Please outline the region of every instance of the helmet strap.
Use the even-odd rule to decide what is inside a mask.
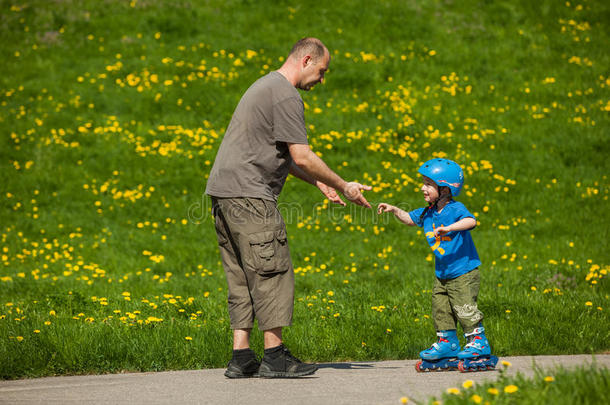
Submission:
[[[439,196],[434,203],[435,209],[438,204],[443,202],[446,201],[451,200],[452,196],[451,197],[451,193],[449,193],[442,196]]]
[[[441,196],[440,195],[440,186],[439,188],[439,196],[434,202],[430,203],[429,203],[428,207],[426,207],[420,216],[420,221],[423,219],[427,212],[431,209],[436,210],[439,203],[440,203],[446,200],[451,200],[452,196],[450,192]]]

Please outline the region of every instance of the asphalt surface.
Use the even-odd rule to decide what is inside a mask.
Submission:
[[[415,369],[416,360],[398,360],[375,362],[325,363],[319,365],[319,369],[313,376],[296,379],[244,379],[234,380],[223,377],[224,369],[215,369],[145,373],[131,373],[107,375],[68,376],[8,381],[0,381],[0,403],[6,404],[221,404],[401,404],[401,397],[423,401],[434,395],[439,396],[449,387],[460,387],[463,382],[470,379],[475,383],[498,378],[500,371],[461,373],[457,371],[418,373]],[[533,375],[533,364],[547,371],[560,366],[567,368],[594,363],[602,367],[610,368],[610,354],[594,355],[508,357],[499,359],[513,364],[507,369],[507,374]]]

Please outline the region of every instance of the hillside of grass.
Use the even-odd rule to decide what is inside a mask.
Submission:
[[[2,0],[0,4],[0,333],[0,375],[3,379],[45,375],[223,367],[231,356],[226,290],[205,184],[223,133],[243,92],[261,75],[279,68],[294,42],[308,35],[322,39],[333,57],[324,83],[303,94],[310,145],[342,177],[374,186],[365,196],[373,205],[384,201],[410,210],[424,205],[417,168],[434,156],[453,159],[464,168],[467,183],[459,198],[480,222],[472,234],[482,261],[479,304],[494,353],[498,356],[603,352],[609,350],[608,309],[610,257],[606,247],[610,226],[608,203],[610,83],[608,50],[610,6],[604,1],[356,1],[314,2],[143,0],[72,1]],[[322,361],[416,358],[435,338],[430,306],[434,269],[433,256],[421,232],[364,208],[331,206],[315,188],[289,177],[278,204],[286,220],[296,277],[295,324],[284,333],[287,346],[303,360]],[[253,347],[262,353],[261,333],[253,333]]]

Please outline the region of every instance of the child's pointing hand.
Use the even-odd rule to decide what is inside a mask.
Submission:
[[[442,236],[446,235],[447,233],[451,232],[451,231],[450,227],[446,226],[442,226],[434,229],[434,235],[435,237]]]

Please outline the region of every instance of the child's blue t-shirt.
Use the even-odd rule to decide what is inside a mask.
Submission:
[[[428,210],[421,221],[420,217],[425,208],[420,208],[408,213],[416,226],[423,227],[426,238],[435,255],[435,272],[437,277],[441,279],[453,279],[467,273],[480,266],[481,262],[469,231],[456,231],[435,238],[433,231],[437,227],[450,225],[464,218],[470,217],[475,218],[462,203],[450,200],[440,213],[432,209]]]

